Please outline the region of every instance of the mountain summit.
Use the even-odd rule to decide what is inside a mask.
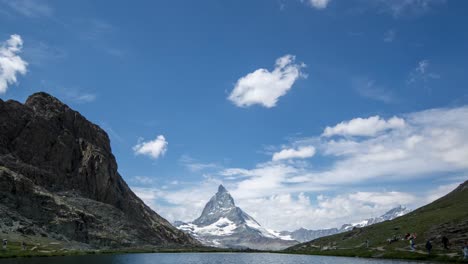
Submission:
[[[217,192],[208,202],[205,206],[200,217],[190,223],[176,222],[176,226],[180,229],[192,235],[200,240],[205,245],[220,247],[239,248],[266,249],[282,249],[290,245],[296,244],[297,242],[289,238],[282,237],[276,232],[264,228],[252,217],[236,206],[233,198],[223,185],[220,185]]]
[[[234,200],[227,190],[226,190],[222,184],[218,188],[218,192],[212,197],[206,205],[200,217],[193,221],[194,224],[199,225],[209,225],[214,223],[222,217],[226,217],[231,220],[238,223],[242,221],[242,212],[239,208],[235,206]]]

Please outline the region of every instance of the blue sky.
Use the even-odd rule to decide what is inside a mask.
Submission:
[[[107,131],[122,175],[136,193],[159,213],[170,220],[193,220],[221,182],[228,188],[240,206],[268,228],[283,229],[332,227],[382,213],[400,203],[414,208],[444,194],[468,177],[468,138],[466,134],[468,115],[468,59],[467,2],[435,0],[339,0],[177,1],[142,1],[136,4],[123,1],[82,1],[78,2],[16,0],[0,2],[0,98],[23,101],[33,92],[46,91],[62,100]]]

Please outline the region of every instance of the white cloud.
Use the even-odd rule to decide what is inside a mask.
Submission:
[[[305,75],[301,73],[301,69],[306,66],[303,63],[295,64],[295,56],[291,55],[286,55],[279,58],[276,61],[274,70],[270,72],[268,69],[259,69],[239,79],[236,84],[228,99],[236,105],[240,107],[247,107],[256,104],[269,108],[276,106],[278,99],[289,91],[298,78]]]
[[[374,116],[367,118],[356,118],[349,121],[345,121],[338,124],[332,127],[326,127],[322,135],[328,137],[335,135],[350,136],[374,136],[380,132],[391,129],[399,129],[405,127],[405,121],[402,119],[397,117],[393,117],[387,120],[383,119],[378,116]]]
[[[339,227],[344,224],[356,222],[366,218],[378,216],[399,205],[406,205],[412,208],[422,205],[421,200],[427,202],[432,193],[415,194],[395,191],[371,192],[351,192],[330,196],[319,194],[314,196],[301,192],[294,194],[288,193],[252,196],[244,196],[234,188],[233,192],[229,185],[228,189],[233,196],[237,205],[267,228],[278,230],[294,230],[301,227],[312,229]],[[215,193],[218,182],[210,180],[199,185],[179,190],[168,191],[155,188],[141,188],[131,187],[134,192],[148,204],[159,213],[171,221],[179,220],[186,221],[191,221],[197,218],[201,213],[203,208],[210,198]],[[441,191],[440,196],[447,194]]]
[[[325,9],[331,0],[308,0],[308,1],[312,7],[316,8],[317,9]]]
[[[158,135],[156,139],[148,141],[145,142],[140,139],[138,144],[133,147],[133,149],[136,155],[146,155],[154,159],[156,159],[164,155],[167,150],[168,143],[163,135]]]
[[[292,148],[288,149],[284,149],[280,151],[273,154],[272,159],[273,161],[277,161],[287,159],[302,158],[300,159],[308,158],[314,156],[315,152],[315,148],[312,146],[302,146],[296,149]]]
[[[463,107],[434,109],[400,115],[405,124],[394,129],[387,128],[371,133],[372,137],[345,137],[333,138],[318,136],[298,139],[289,143],[296,149],[308,146],[314,146],[317,158],[326,161],[319,166],[308,160],[277,160],[257,164],[251,168],[232,167],[223,169],[201,179],[189,186],[173,186],[163,191],[158,188],[144,190],[143,194],[156,210],[169,219],[189,221],[198,217],[204,205],[215,192],[218,184],[222,182],[233,196],[239,206],[254,217],[266,228],[281,229],[338,227],[343,224],[382,214],[393,207],[400,204],[415,208],[437,199],[456,187],[456,183],[467,179],[460,175],[468,175],[468,122],[468,106]],[[407,188],[409,184],[414,184],[415,180],[426,182],[416,188]],[[386,124],[390,121],[378,118]],[[438,187],[442,179],[443,185]]]
[[[0,44],[0,94],[5,93],[7,90],[9,85],[17,83],[17,75],[20,74],[24,75],[26,72],[28,64],[18,55],[22,50],[23,42],[22,38],[18,35],[11,35],[8,40]]]

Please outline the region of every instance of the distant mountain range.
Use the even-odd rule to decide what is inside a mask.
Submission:
[[[418,235],[414,242],[417,249],[424,249],[428,240],[433,241],[434,251],[441,250],[446,258],[453,255],[452,261],[458,258],[460,250],[468,238],[468,181],[465,181],[450,193],[427,205],[408,213],[403,210],[390,211],[381,217],[389,219],[402,213],[406,214],[389,221],[384,221],[368,226],[347,229],[350,231],[340,233],[299,244],[287,249],[285,252],[313,254],[318,254],[363,257],[398,258],[408,258],[405,251],[409,251],[408,241],[402,238],[408,233],[414,233]],[[416,254],[412,252],[411,258],[417,259],[435,259],[427,254]],[[448,238],[451,245],[448,249],[444,249],[441,240],[444,236]],[[365,242],[370,240],[370,247],[366,249]],[[389,239],[399,238],[390,243]]]
[[[349,224],[345,224],[340,228],[335,228],[315,230],[310,230],[303,228],[301,228],[291,232],[289,231],[283,231],[279,234],[284,238],[289,238],[301,242],[305,242],[313,240],[318,238],[332,235],[348,231],[354,228],[359,227],[359,228],[367,226],[389,220],[392,220],[396,218],[405,215],[411,211],[405,207],[401,205],[394,208],[379,217],[369,218],[359,222]]]
[[[247,248],[269,250],[285,249],[288,246],[322,237],[336,234],[348,231],[356,227],[362,227],[388,220],[391,220],[410,212],[405,206],[399,206],[392,209],[381,216],[367,219],[356,223],[346,224],[339,228],[335,228],[316,230],[310,230],[302,228],[291,232],[287,231],[279,232],[262,227],[256,220],[246,213],[240,208],[236,206],[234,200],[224,186],[220,185],[217,192],[209,201],[206,205],[200,217],[191,222],[187,223],[179,221],[174,222],[175,226],[196,238],[205,245],[217,247],[240,248]]]
[[[186,232],[196,238],[205,245],[209,246],[235,248],[246,248],[266,250],[275,250],[282,249],[299,243],[289,237],[283,237],[277,232],[270,230],[264,228],[253,218],[235,205],[234,199],[224,187],[220,185],[217,192],[209,201],[206,205],[200,217],[191,222],[187,223],[178,221],[174,223],[176,227]]]

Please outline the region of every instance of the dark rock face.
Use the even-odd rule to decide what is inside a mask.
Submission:
[[[17,232],[17,229],[45,236],[52,236],[85,243],[95,246],[130,246],[151,245],[166,246],[195,245],[199,242],[178,230],[144,204],[129,188],[117,171],[117,164],[112,154],[108,136],[104,130],[87,120],[79,113],[71,109],[57,99],[45,93],[37,93],[30,96],[24,104],[14,101],[0,101],[0,210],[2,221],[12,222],[8,232]]]

